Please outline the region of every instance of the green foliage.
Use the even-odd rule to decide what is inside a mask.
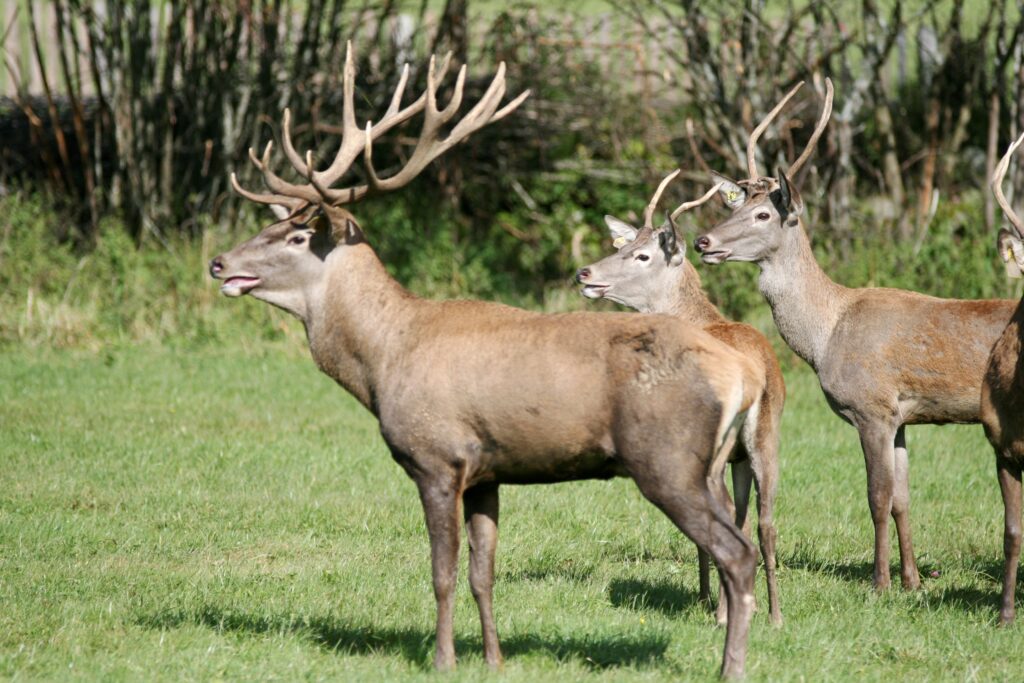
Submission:
[[[224,302],[206,272],[208,259],[255,233],[270,214],[245,217],[229,227],[205,225],[201,239],[174,238],[164,246],[150,239],[138,248],[116,219],[103,220],[94,249],[79,251],[54,237],[61,216],[48,208],[42,199],[15,195],[0,199],[0,211],[6,218],[0,226],[0,344],[90,348],[136,342],[191,345],[241,339],[291,339],[297,349],[303,345],[302,329],[284,314],[253,299]],[[482,219],[470,220],[449,202],[434,211],[415,186],[406,194],[361,205],[359,215],[371,241],[398,280],[414,292],[430,298],[473,297],[547,310],[609,309],[614,306],[583,301],[571,280],[576,269],[611,252],[603,219],[607,212],[638,223],[644,202],[642,188],[568,172],[540,179],[522,189],[535,207],[510,205],[489,224]],[[850,286],[891,286],[956,298],[1017,297],[1020,291],[1007,281],[981,217],[980,196],[968,195],[960,203],[942,203],[927,231],[902,244],[868,222],[854,241],[835,240],[825,225],[812,235],[821,266],[839,283]],[[732,318],[751,320],[775,336],[757,286],[757,267],[750,264],[700,265],[690,250],[712,299]],[[471,195],[462,200],[471,210],[475,199]],[[700,217],[700,226],[714,217]]]
[[[19,680],[438,680],[430,671],[434,615],[428,544],[415,487],[390,457],[372,418],[306,359],[280,353],[280,344],[257,343],[245,351],[232,344],[191,350],[119,348],[104,353],[9,350],[0,354],[0,463],[0,678]],[[787,375],[790,397],[783,423],[782,471],[776,514],[784,627],[768,625],[762,575],[755,586],[762,609],[753,618],[748,666],[750,681],[1016,680],[1024,664],[1019,628],[995,628],[1002,550],[1002,512],[988,445],[977,426],[911,427],[913,530],[924,583],[920,592],[875,594],[871,587],[872,527],[864,494],[864,470],[855,432],[827,409],[813,374],[802,368]],[[620,480],[503,488],[494,609],[507,660],[501,681],[714,681],[725,633],[698,604],[695,548],[627,480]],[[464,548],[455,609],[459,669],[444,681],[492,679],[482,659],[476,610],[468,588]]]

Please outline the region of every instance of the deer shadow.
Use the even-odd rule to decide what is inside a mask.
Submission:
[[[390,654],[398,656],[425,669],[430,668],[433,654],[434,634],[433,629],[409,628],[382,628],[375,625],[345,623],[334,618],[318,617],[298,619],[288,615],[261,615],[241,613],[212,606],[205,606],[197,610],[165,611],[141,616],[136,619],[137,625],[156,630],[167,630],[189,625],[197,625],[217,631],[256,636],[267,634],[290,634],[306,640],[327,651],[352,655]],[[572,636],[523,634],[506,637],[500,641],[505,657],[541,653],[557,660],[574,660],[593,669],[623,667],[646,668],[660,663],[668,646],[668,638],[656,634],[642,637],[618,636],[577,638]],[[456,650],[462,655],[482,652],[482,640],[478,637],[456,637]]]
[[[987,589],[964,585],[951,585],[945,588],[934,588],[921,593],[922,604],[932,607],[943,607],[968,612],[991,612],[994,619],[1001,604],[1001,585],[1003,570],[1003,561],[982,561],[972,562],[970,558],[964,558],[963,568],[969,568],[977,574],[990,578],[993,584],[991,589]],[[786,568],[809,571],[864,585],[870,587],[873,577],[874,564],[868,561],[844,563],[818,559],[799,558],[785,561]],[[923,587],[936,580],[930,577],[932,570],[940,570],[939,565],[923,562],[918,566]],[[899,565],[893,565],[890,569],[894,582],[892,590],[899,590]]]
[[[824,559],[800,557],[787,559],[780,563],[787,568],[811,572],[827,576],[831,576],[845,581],[870,584],[873,579],[874,566],[872,561],[850,562],[839,562]],[[898,568],[894,574],[899,577]]]
[[[678,615],[700,605],[698,592],[667,581],[650,582],[652,581],[629,579],[615,579],[610,582],[608,591],[611,604],[616,607],[640,611],[656,611],[668,615]],[[717,597],[717,575],[713,571],[712,578],[713,589]]]

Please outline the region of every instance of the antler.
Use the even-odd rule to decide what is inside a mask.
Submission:
[[[1002,183],[1009,166],[1009,161],[1014,153],[1024,140],[1024,133],[1017,140],[1010,144],[1006,152],[997,165],[990,183],[997,202],[1012,225],[1018,237],[1024,239],[1024,222],[1016,214],[1005,197],[1002,190]]]
[[[825,78],[826,92],[826,97],[819,120],[811,137],[800,156],[790,167],[787,173],[788,177],[793,177],[810,157],[815,150],[817,143],[825,129],[831,114],[833,101],[834,90],[832,82],[830,78]]]
[[[772,121],[787,103],[796,93],[802,86],[804,82],[800,80],[768,114],[754,130],[748,140],[746,152],[749,180],[757,180],[759,177],[756,166],[756,144],[758,139]]]
[[[354,105],[354,84],[355,72],[352,47],[349,41],[343,73],[343,89],[341,141],[332,163],[323,171],[315,171],[310,150],[303,158],[294,148],[290,132],[291,113],[285,108],[282,123],[282,146],[289,163],[309,184],[295,184],[282,179],[269,168],[272,143],[268,144],[260,160],[250,148],[250,159],[261,172],[270,194],[253,193],[242,188],[233,173],[231,181],[235,191],[253,201],[268,204],[281,204],[295,211],[314,203],[337,205],[358,201],[371,193],[392,190],[404,185],[421,172],[428,163],[487,124],[501,119],[519,106],[530,93],[526,91],[498,111],[498,106],[505,92],[505,64],[501,63],[494,78],[482,98],[452,130],[444,140],[437,140],[440,129],[454,117],[461,103],[466,73],[465,64],[459,71],[451,100],[443,110],[437,109],[437,91],[450,62],[451,54],[445,56],[440,69],[436,69],[434,56],[430,60],[426,90],[414,103],[400,109],[403,92],[408,80],[409,68],[406,64],[387,110],[377,123],[367,122],[365,131],[356,124]],[[379,179],[372,165],[371,152],[373,140],[422,111],[425,111],[423,128],[412,155],[405,167],[391,178]],[[351,167],[362,151],[369,181],[365,184],[343,188],[331,188]]]
[[[792,176],[802,168],[816,148],[817,143],[823,133],[831,114],[834,94],[834,89],[830,78],[825,78],[826,92],[825,102],[817,124],[811,137],[801,154],[788,170],[788,174]],[[756,145],[757,141],[766,128],[788,102],[793,97],[803,84],[802,80],[794,86],[785,96],[769,113],[755,129],[748,140],[747,147],[747,159],[749,179],[754,182],[760,178],[756,166]]]
[[[724,182],[717,183],[698,199],[683,203],[669,214],[670,220],[672,221],[684,212],[701,205],[708,201],[718,193]]]
[[[644,228],[653,229],[653,215],[662,195],[670,182],[676,178],[681,173],[681,169],[676,169],[662,180],[656,190],[653,196],[649,202],[644,212]]]

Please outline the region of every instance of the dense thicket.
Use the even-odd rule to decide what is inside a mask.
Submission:
[[[471,66],[470,99],[499,60],[508,62],[510,90],[532,88],[533,96],[515,116],[483,131],[438,163],[412,189],[359,208],[386,260],[404,280],[432,293],[498,296],[529,302],[551,297],[577,266],[598,253],[603,213],[638,213],[657,178],[678,164],[689,181],[673,189],[670,201],[705,188],[708,168],[741,175],[746,134],[770,106],[799,79],[808,82],[784,124],[761,144],[762,168],[784,166],[810,133],[826,75],[836,83],[836,107],[827,134],[801,182],[821,257],[841,266],[855,281],[897,284],[946,295],[983,296],[1005,291],[993,262],[989,227],[996,221],[984,182],[998,150],[1024,125],[1021,14],[1012,0],[981,3],[958,0],[815,2],[629,0],[572,11],[522,4],[320,0],[56,0],[47,4],[7,0],[3,30],[10,99],[0,100],[0,180],[8,188],[40,190],[69,220],[51,222],[56,237],[88,250],[96,243],[103,217],[116,215],[136,244],[163,244],[235,221],[241,204],[227,189],[228,171],[236,168],[248,184],[257,185],[245,153],[277,135],[283,107],[292,108],[300,148],[311,147],[321,160],[331,155],[345,40],[353,39],[358,55],[359,120],[380,115],[404,60],[414,65],[414,80],[422,82],[427,55],[448,50]],[[708,283],[733,314],[742,314],[757,298],[744,269],[719,269]],[[416,132],[416,121],[378,146],[379,166],[400,162]]]

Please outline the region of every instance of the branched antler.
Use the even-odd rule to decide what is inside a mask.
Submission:
[[[299,175],[307,180],[308,184],[297,184],[282,179],[269,167],[273,142],[268,143],[261,158],[250,148],[250,160],[261,172],[269,193],[253,193],[241,187],[234,173],[230,176],[232,186],[240,195],[258,203],[283,205],[293,213],[310,204],[322,203],[334,206],[355,202],[370,194],[394,190],[407,184],[433,160],[487,124],[500,120],[517,108],[530,93],[525,91],[502,108],[498,107],[506,91],[504,62],[500,64],[493,80],[480,100],[451,130],[447,137],[439,139],[441,129],[455,117],[462,101],[466,72],[465,64],[459,71],[452,96],[447,106],[439,110],[437,104],[437,91],[449,66],[451,54],[445,55],[439,70],[432,56],[428,68],[426,91],[412,103],[401,109],[401,101],[409,75],[409,65],[405,66],[388,108],[378,122],[367,121],[365,130],[356,123],[354,100],[355,67],[352,46],[348,43],[343,74],[343,89],[341,141],[332,163],[322,171],[315,170],[311,151],[307,151],[303,158],[294,147],[291,135],[291,112],[285,108],[282,121],[282,145],[286,157]],[[378,137],[423,111],[424,123],[414,151],[405,166],[392,177],[381,179],[372,165],[372,144]],[[350,168],[362,152],[369,182],[344,188],[333,187]]]

